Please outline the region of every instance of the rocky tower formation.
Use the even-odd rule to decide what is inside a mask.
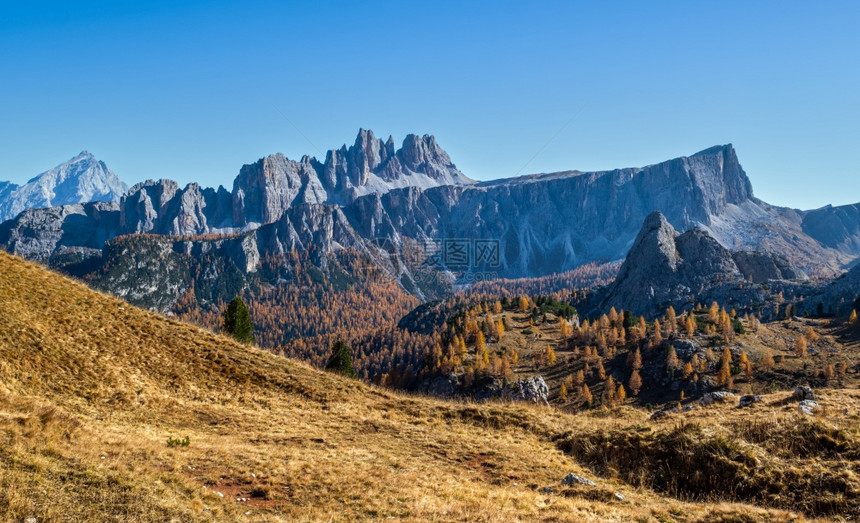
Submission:
[[[745,282],[761,283],[772,280],[807,280],[807,276],[784,257],[770,253],[742,251],[732,253],[702,229],[692,229],[680,235],[658,210],[647,216],[616,278],[603,295],[599,309],[606,310],[613,307],[651,316],[659,315],[671,304],[679,310],[687,309],[696,303],[716,299],[722,302]]]
[[[328,151],[322,170],[321,179],[332,203],[347,204],[364,195],[385,193],[395,188],[412,187],[427,188],[446,185],[470,185],[474,183],[456,168],[449,156],[438,144],[432,135],[419,136],[412,134],[406,136],[400,149],[396,150],[391,136],[385,142],[375,137],[373,131],[361,129],[352,147]]]
[[[17,186],[8,182],[0,182],[0,222],[13,218],[26,209],[41,208],[64,205],[69,205],[94,201],[118,201],[128,188],[103,162],[98,160],[89,152],[83,151],[72,159],[56,167],[37,176],[22,186]]]

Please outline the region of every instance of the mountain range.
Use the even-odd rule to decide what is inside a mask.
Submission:
[[[443,294],[473,278],[523,278],[563,272],[588,263],[622,260],[634,243],[645,218],[657,209],[678,232],[699,229],[731,251],[764,251],[778,255],[815,277],[841,274],[860,254],[860,204],[806,211],[775,206],[758,199],[732,145],[715,146],[695,154],[644,167],[595,172],[567,171],[476,183],[460,172],[433,136],[408,135],[397,149],[392,138],[382,142],[370,130],[360,130],[353,146],[330,150],[322,162],[306,155],[296,162],[276,153],[241,168],[231,190],[199,187],[195,182],[183,188],[170,179],[138,183],[115,202],[78,203],[25,211],[0,225],[0,243],[7,251],[83,277],[112,264],[139,263],[147,255],[133,252],[135,243],[124,242],[119,253],[111,239],[145,232],[174,256],[194,257],[197,253],[218,251],[246,277],[256,272],[262,259],[297,252],[305,254],[325,274],[330,258],[348,250],[400,283],[408,291],[423,299]],[[156,300],[164,311],[179,299],[175,289]],[[496,256],[478,258],[478,240]],[[458,247],[459,258],[448,257],[448,248]],[[158,259],[149,269],[158,274]]]

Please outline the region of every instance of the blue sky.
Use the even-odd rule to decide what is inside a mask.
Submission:
[[[0,24],[0,179],[22,182],[87,148],[129,182],[162,177],[230,187],[241,165],[278,151],[294,158],[353,142],[360,126],[400,142],[408,132],[434,134],[462,171],[477,180],[512,176],[577,112],[581,112],[523,171],[591,170],[643,165],[693,153],[716,144],[733,143],[759,197],[775,204],[806,208],[860,201],[860,2],[635,2],[212,2],[5,2]],[[312,146],[273,108],[273,103],[312,141]]]

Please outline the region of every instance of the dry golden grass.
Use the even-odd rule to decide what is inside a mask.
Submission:
[[[648,424],[645,412],[630,408],[572,416],[551,409],[519,405],[454,403],[399,394],[340,378],[133,307],[9,255],[0,252],[0,512],[5,520],[72,521],[343,521],[389,519],[416,521],[796,521],[804,518],[791,512],[714,499],[701,502],[682,501],[656,492],[583,458],[594,470],[583,467],[563,451],[571,440]],[[718,430],[732,431],[731,417],[754,416],[756,411],[738,412],[721,407],[689,413],[689,419]],[[570,471],[596,479],[598,488],[559,487],[559,481]],[[167,438],[190,436],[190,447],[167,447]],[[779,406],[772,406],[776,422],[785,425]],[[647,428],[659,433],[669,421]]]

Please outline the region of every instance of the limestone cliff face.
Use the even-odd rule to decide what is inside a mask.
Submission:
[[[567,270],[592,261],[621,259],[631,246],[643,220],[652,210],[659,209],[670,223],[682,231],[701,225],[731,248],[739,232],[755,231],[759,219],[780,220],[776,214],[765,208],[753,197],[749,181],[739,164],[733,148],[728,145],[709,149],[698,154],[642,168],[589,173],[570,172],[531,176],[467,186],[445,186],[427,189],[412,187],[359,198],[344,209],[356,228],[365,236],[385,236],[397,240],[401,237],[424,239],[453,238],[477,238],[498,240],[503,248],[498,273],[510,277],[532,276]],[[742,248],[756,248],[758,244],[753,240],[741,242]],[[779,233],[795,235],[796,231],[791,224],[791,232]]]
[[[805,273],[792,264],[786,257],[777,254],[747,251],[737,251],[732,254],[733,259],[741,271],[750,282],[759,283],[771,280],[792,280],[805,281],[809,278]]]
[[[251,223],[260,224],[271,223],[279,219],[288,208],[295,204],[304,203],[324,203],[326,196],[317,176],[318,163],[307,157],[303,157],[301,161],[297,162],[288,159],[279,153],[262,159],[254,164],[244,166],[234,182],[232,197],[232,214],[234,226],[241,227]]]

